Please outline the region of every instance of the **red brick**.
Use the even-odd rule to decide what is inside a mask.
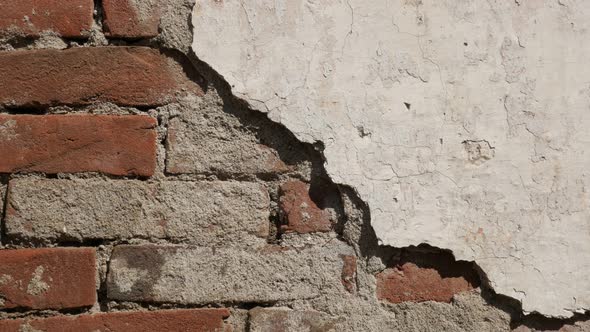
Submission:
[[[280,186],[280,200],[279,205],[282,219],[285,224],[280,228],[284,232],[311,233],[312,232],[327,232],[332,229],[332,225],[329,214],[325,211],[319,208],[309,195],[309,185],[300,181],[289,181]]]
[[[450,302],[455,294],[473,289],[475,285],[469,280],[462,276],[454,276],[442,277],[438,270],[430,267],[424,268],[410,262],[406,262],[395,267],[387,269],[376,275],[377,283],[377,297],[381,300],[386,300],[393,303],[434,301],[443,302]]]
[[[95,251],[91,248],[52,248],[44,249],[0,250],[0,308],[59,309],[85,307],[92,306],[96,301],[96,272]]]
[[[129,175],[152,176],[156,162],[156,135],[155,128],[157,121],[153,117],[136,115],[124,116],[98,115],[0,115],[0,156],[0,173],[29,172],[59,173],[90,172],[94,171],[118,175]]]
[[[39,36],[40,32],[49,31],[54,32],[65,37],[82,37],[87,36],[92,26],[94,6],[93,0],[72,0],[68,1],[58,0],[2,0],[0,14],[0,35],[14,34],[34,37]]]
[[[341,255],[343,262],[343,267],[341,277],[343,285],[348,292],[353,293],[356,291],[356,278],[357,260],[356,256],[350,255]]]
[[[173,100],[176,94],[187,92],[202,94],[200,87],[189,79],[178,62],[162,54],[157,50],[145,47],[97,47],[95,48],[75,48],[64,50],[26,50],[0,53],[0,104],[9,107],[43,107],[59,105],[86,105],[101,102],[109,102],[126,106],[152,106],[161,105]]]
[[[158,35],[158,31],[160,19],[160,7],[158,1],[118,0],[103,0],[105,34],[110,37],[121,38],[135,38],[154,37]]]
[[[227,331],[224,321],[229,315],[229,309],[192,309],[188,310],[137,311],[133,312],[116,312],[90,315],[70,316],[57,316],[48,318],[5,320],[0,321],[0,330],[4,332],[36,331],[49,332],[76,332],[85,331],[136,332],[154,331],[183,332],[192,331],[196,332]]]

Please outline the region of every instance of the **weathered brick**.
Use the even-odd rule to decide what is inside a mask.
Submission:
[[[51,248],[49,249],[34,249],[0,250],[0,308],[59,309],[93,306],[96,301],[96,266],[94,249],[88,248]]]
[[[244,174],[255,175],[259,174],[266,175],[284,172],[289,169],[280,159],[277,152],[257,142],[255,134],[246,130],[237,118],[224,112],[219,104],[210,103],[190,112],[185,112],[170,120],[167,143],[167,159],[166,172],[173,174],[193,173],[204,174],[240,175]]]
[[[60,0],[2,0],[0,14],[0,35],[7,35],[11,34],[29,36],[34,37],[39,36],[41,32],[50,31],[66,37],[83,37],[89,34],[93,21],[94,2],[91,0],[71,0],[67,2]]]
[[[0,105],[8,107],[41,107],[59,105],[84,105],[100,102],[111,102],[119,105],[132,106],[147,106],[160,105],[174,99],[174,95],[183,91],[202,94],[200,87],[186,76],[180,64],[156,50],[145,47],[94,47],[92,48],[73,48],[65,50],[29,50],[0,53]]]
[[[9,177],[0,175],[0,218],[2,218],[4,211],[4,201],[6,194],[8,179],[8,178]]]
[[[110,37],[121,38],[136,38],[153,37],[158,35],[158,31],[160,19],[160,5],[159,1],[133,0],[103,0],[105,34]]]
[[[280,228],[284,232],[309,233],[314,232],[326,232],[332,230],[332,225],[329,214],[325,211],[319,208],[309,195],[309,185],[300,181],[289,181],[280,186],[280,201],[279,205],[282,219],[285,224]]]
[[[376,275],[377,283],[377,297],[381,300],[386,300],[393,303],[434,301],[443,302],[450,302],[455,294],[471,290],[476,286],[476,282],[468,272],[461,271],[457,271],[451,275],[441,275],[441,271],[432,267],[421,267],[411,262],[404,262],[392,268],[388,268]]]
[[[249,311],[250,323],[250,332],[292,332],[307,331],[322,332],[335,331],[337,320],[324,313],[311,310],[292,310],[288,308],[255,308]]]
[[[156,119],[146,116],[71,115],[0,115],[0,172],[8,173],[21,172],[66,173],[81,172],[102,172],[117,175],[132,175],[149,176],[153,175],[156,163]]]
[[[238,245],[242,246],[263,245],[269,232],[269,196],[260,184],[241,182],[201,182],[167,181],[158,183],[130,180],[103,180],[95,179],[69,180],[20,178],[11,180],[5,226],[7,235],[27,239],[79,241],[94,239],[162,238],[202,245]]]
[[[356,281],[357,261],[357,257],[353,255],[342,255],[341,257],[343,261],[343,266],[341,278],[342,278],[342,283],[348,292],[353,293],[356,291]]]
[[[229,316],[229,311],[225,309],[189,309],[183,310],[138,311],[134,312],[116,312],[74,316],[57,316],[46,318],[39,318],[8,320],[0,320],[0,330],[4,332],[20,332],[24,331],[57,332],[101,331],[116,332],[173,331],[181,332],[190,331],[200,332],[227,331],[224,319]]]
[[[325,292],[346,293],[341,281],[343,262],[339,255],[345,248],[340,249],[335,246],[275,252],[252,251],[226,248],[133,246],[115,247],[111,260],[107,282],[108,298],[113,300],[155,302],[167,302],[189,304],[199,304],[225,302],[240,302],[263,303],[275,301],[313,298]]]

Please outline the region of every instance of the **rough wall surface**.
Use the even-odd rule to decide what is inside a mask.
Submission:
[[[36,332],[233,331],[347,331],[588,331],[590,316],[579,314],[570,319],[549,319],[536,314],[524,315],[518,303],[493,293],[474,262],[457,260],[450,251],[425,245],[403,247],[381,246],[371,224],[372,212],[353,187],[335,184],[326,171],[320,144],[308,144],[234,94],[228,81],[192,52],[194,0],[28,1],[0,0],[0,74],[0,148],[0,331]],[[463,144],[474,164],[479,164],[478,155],[494,156],[493,146],[474,139]],[[265,82],[266,72],[243,72]],[[216,22],[193,33],[213,33]],[[228,51],[234,52],[241,45],[228,38]],[[369,127],[355,128],[355,134],[370,135]],[[260,7],[253,16],[272,18]],[[338,12],[329,12],[317,22],[329,23],[328,16]],[[221,10],[231,3],[212,1]],[[280,61],[284,49],[274,52]],[[354,95],[341,94],[337,102]],[[219,23],[228,18],[219,12]],[[287,18],[298,20],[297,12]],[[291,59],[304,54],[290,53]]]
[[[477,262],[495,291],[520,301],[524,311],[563,318],[590,310],[590,216],[588,191],[590,158],[587,152],[590,99],[590,67],[584,65],[590,56],[589,32],[590,2],[582,0],[507,1],[483,0],[444,1],[426,0],[403,0],[254,1],[198,1],[193,12],[194,37],[193,52],[228,81],[234,94],[276,122],[281,123],[304,142],[322,144],[327,172],[334,182],[351,186],[370,209],[371,223],[381,244],[402,247],[424,243],[452,251],[457,259]]]

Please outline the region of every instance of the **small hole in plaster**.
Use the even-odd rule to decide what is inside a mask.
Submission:
[[[468,46],[468,43],[466,42],[463,43],[464,46]]]
[[[410,110],[411,108],[411,104],[406,102],[404,102],[404,104],[407,110]]]

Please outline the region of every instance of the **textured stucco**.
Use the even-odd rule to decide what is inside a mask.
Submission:
[[[302,141],[323,143],[327,171],[335,182],[352,186],[370,207],[372,224],[382,244],[400,247],[424,243],[452,250],[458,259],[475,261],[483,269],[496,292],[521,300],[524,312],[539,312],[547,316],[565,317],[590,309],[590,215],[588,194],[590,157],[585,146],[590,140],[590,66],[585,65],[590,57],[590,2],[582,0],[509,1],[493,0],[374,0],[272,0],[228,1],[198,0],[193,15],[194,34],[193,52],[228,81],[234,93],[255,109],[268,113],[269,118],[286,126]]]

